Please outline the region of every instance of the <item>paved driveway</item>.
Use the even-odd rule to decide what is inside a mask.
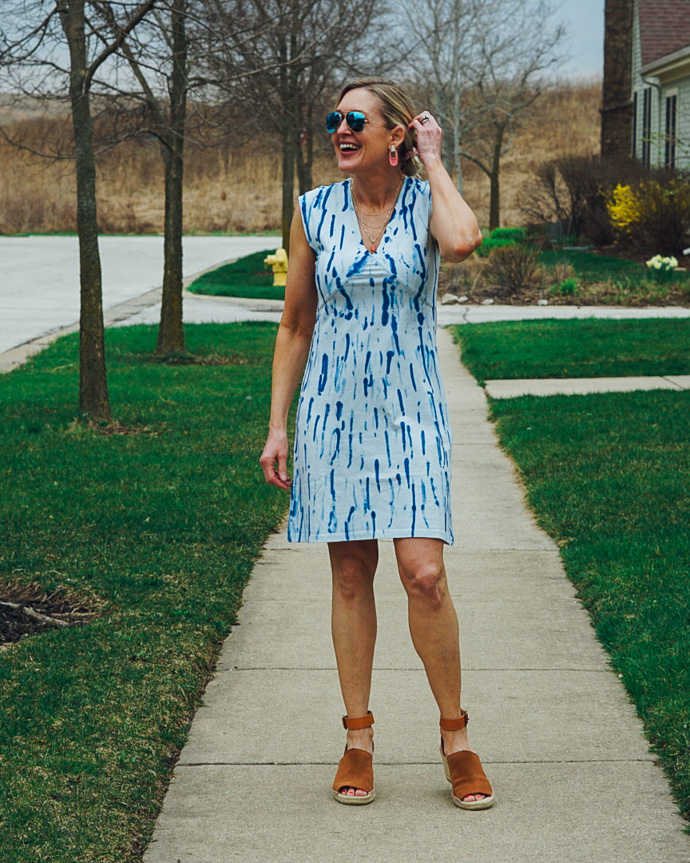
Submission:
[[[0,237],[0,353],[33,339],[74,323],[79,319],[79,267],[77,237],[32,236],[28,237]],[[102,237],[100,241],[103,275],[104,309],[108,309],[161,285],[163,269],[163,237]],[[183,243],[184,273],[187,277],[225,261],[260,250],[274,250],[280,243],[280,237],[185,237]]]
[[[0,355],[12,348],[74,324],[79,318],[78,248],[76,237],[0,237]],[[104,310],[122,306],[109,316],[109,324],[159,323],[161,302],[149,296],[129,306],[129,302],[161,286],[163,265],[163,237],[103,237],[100,241],[103,272]],[[438,325],[530,319],[588,317],[631,319],[647,317],[689,317],[690,308],[670,307],[626,308],[622,307],[469,305],[438,305]],[[279,237],[184,237],[184,275],[188,277],[214,266],[255,251],[276,249]],[[246,320],[280,321],[282,302],[210,297],[187,294],[184,298],[184,322],[230,322]],[[5,371],[26,358],[22,356],[6,360]]]

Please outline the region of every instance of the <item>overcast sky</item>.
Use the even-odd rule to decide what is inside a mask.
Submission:
[[[570,60],[561,67],[559,77],[578,78],[603,77],[604,0],[566,0],[562,4],[558,16],[561,20],[569,25],[570,34],[569,47]]]

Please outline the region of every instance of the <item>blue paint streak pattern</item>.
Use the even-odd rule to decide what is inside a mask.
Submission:
[[[407,177],[378,251],[372,255],[362,242],[351,200],[349,181],[318,188],[300,197],[299,205],[308,242],[316,254],[317,319],[303,380],[297,418],[288,540],[295,542],[318,542],[415,536],[434,537],[453,543],[450,503],[451,432],[436,348],[436,297],[439,262],[439,251],[429,232],[431,198],[428,183]]]

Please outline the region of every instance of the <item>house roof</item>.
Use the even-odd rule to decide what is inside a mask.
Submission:
[[[639,0],[639,24],[643,67],[690,46],[690,0]]]

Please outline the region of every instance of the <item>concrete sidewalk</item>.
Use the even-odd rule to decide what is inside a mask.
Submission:
[[[669,389],[678,391],[690,389],[690,375],[670,375],[666,376],[636,376],[591,378],[510,379],[487,380],[484,385],[487,392],[492,398],[509,398],[525,395],[548,395],[563,394],[567,395],[612,392],[628,392],[638,390]]]
[[[271,863],[357,861],[364,863],[444,863],[461,860],[482,863],[688,863],[690,841],[642,735],[641,726],[619,680],[611,671],[569,581],[565,578],[556,546],[535,524],[526,507],[511,462],[500,449],[486,414],[486,395],[463,368],[447,331],[439,331],[439,342],[454,431],[454,523],[458,542],[447,553],[449,581],[461,621],[464,705],[471,715],[470,740],[481,756],[498,798],[493,810],[466,813],[453,806],[440,762],[437,710],[407,632],[404,595],[395,570],[392,542],[383,542],[377,585],[379,632],[371,707],[375,714],[377,801],[366,807],[344,807],[334,802],[329,789],[345,742],[340,720],[342,707],[329,632],[330,579],[325,545],[288,545],[283,532],[272,537],[246,591],[239,625],[227,640],[175,772],[144,863]]]

